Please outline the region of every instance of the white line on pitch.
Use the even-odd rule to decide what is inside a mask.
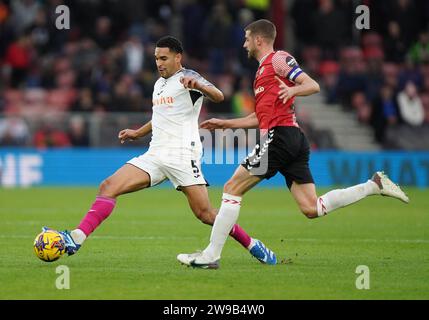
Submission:
[[[293,238],[287,239],[287,238],[282,241],[285,242],[291,241],[298,242],[347,242],[369,242],[374,243],[381,242],[404,243],[413,243],[417,244],[422,243],[429,243],[429,239],[364,239],[350,239],[346,238],[328,239],[306,238]],[[95,235],[90,237],[91,239],[112,240],[162,240],[199,239],[199,237],[195,236],[188,236],[184,237],[178,236],[172,236],[168,237],[164,236],[99,236]],[[13,239],[31,239],[33,236],[25,235],[10,235],[4,234],[0,235],[0,239],[12,238]]]

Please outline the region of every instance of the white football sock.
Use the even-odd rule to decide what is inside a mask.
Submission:
[[[317,201],[317,212],[319,217],[325,215],[330,212],[339,208],[349,205],[362,199],[370,195],[380,194],[380,190],[377,184],[371,180],[368,180],[367,182],[344,189],[339,189],[333,190],[318,198]]]
[[[242,197],[235,196],[225,193],[224,192],[222,199],[222,203],[213,225],[210,239],[210,243],[208,247],[203,251],[203,253],[214,260],[218,260],[221,256],[221,252],[232,228],[238,219],[241,202]]]
[[[87,236],[86,235],[83,231],[79,229],[76,229],[70,232],[71,236],[76,244],[77,244],[81,245],[85,240]]]

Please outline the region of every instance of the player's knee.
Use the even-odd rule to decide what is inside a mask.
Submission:
[[[99,195],[102,196],[113,198],[114,198],[118,195],[115,193],[114,186],[112,183],[110,178],[106,178],[108,179],[103,180],[101,184],[99,186]]]
[[[300,208],[301,211],[307,218],[311,219],[318,218],[317,211],[316,205],[307,204],[305,205],[301,205]]]
[[[236,196],[242,196],[239,191],[237,187],[237,185],[233,179],[231,179],[227,181],[224,186],[223,191],[225,193]]]

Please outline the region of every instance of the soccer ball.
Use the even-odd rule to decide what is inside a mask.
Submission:
[[[34,251],[37,257],[42,260],[48,262],[52,262],[58,260],[65,252],[65,242],[61,234],[54,230],[46,230],[37,235],[34,241]]]

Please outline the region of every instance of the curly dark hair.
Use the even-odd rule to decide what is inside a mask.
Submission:
[[[183,53],[183,47],[181,42],[176,38],[172,36],[164,36],[157,41],[156,46],[156,47],[161,48],[168,48],[172,51],[178,53]]]

